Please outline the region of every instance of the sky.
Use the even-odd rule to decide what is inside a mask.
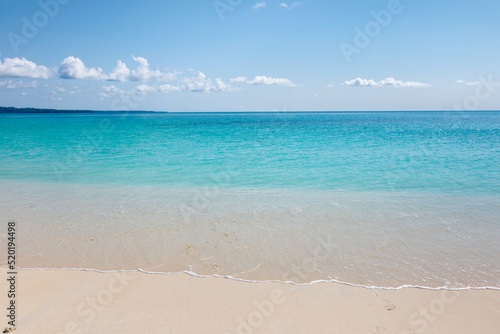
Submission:
[[[177,112],[228,111],[347,111],[372,110],[500,110],[500,2],[493,0],[464,1],[460,0],[354,0],[350,1],[320,0],[285,1],[261,0],[102,1],[90,0],[0,0],[0,106],[70,109],[167,111]]]

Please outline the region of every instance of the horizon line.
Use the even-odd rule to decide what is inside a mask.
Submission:
[[[255,110],[251,111],[164,111],[142,110],[105,110],[83,109],[62,109],[46,108],[24,107],[15,107],[11,106],[7,107],[0,106],[0,113],[6,114],[9,113],[119,113],[123,114],[130,113],[147,113],[170,114],[183,114],[206,113],[229,113],[233,114],[252,113],[286,113],[290,114],[297,113],[348,113],[370,112],[374,113],[379,112],[498,112],[500,110],[496,109],[459,110],[448,109],[440,110],[429,109],[423,110],[362,110],[328,110],[278,111],[274,110],[258,111]]]

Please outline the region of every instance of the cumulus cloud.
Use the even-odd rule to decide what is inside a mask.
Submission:
[[[390,86],[394,87],[417,88],[430,87],[430,84],[413,81],[401,81],[391,77],[383,80],[377,81],[371,79],[367,79],[357,78],[349,81],[345,81],[343,85],[348,86],[355,87],[364,86],[369,87],[367,86],[375,87]]]
[[[255,4],[252,8],[254,10],[258,10],[258,9],[266,7],[267,3],[266,5],[266,2],[259,2]]]
[[[150,86],[143,84],[144,85],[140,85],[135,88],[135,92],[139,94],[156,93],[166,93],[176,91],[181,91],[181,88],[178,86],[176,86],[168,84],[164,84],[157,87]]]
[[[110,81],[122,81],[120,82],[126,81],[130,73],[130,71],[127,67],[125,63],[124,64],[121,60],[117,60],[117,65],[113,71],[107,75],[107,80]]]
[[[205,74],[201,72],[198,72],[198,76],[190,78],[184,78],[183,81],[186,90],[194,92],[215,92],[228,90],[229,86],[220,79],[222,78],[216,78],[214,83],[210,78],[207,78]]]
[[[274,78],[266,76],[256,76],[252,79],[251,80],[247,77],[239,76],[237,77],[231,78],[230,77],[229,82],[234,84],[241,83],[245,83],[253,85],[278,85],[285,86],[294,87],[296,86],[291,80],[283,78]]]
[[[156,92],[156,88],[152,86],[150,86],[143,84],[144,85],[140,85],[136,86],[136,92],[140,93],[141,94],[152,93]]]
[[[152,78],[157,78],[161,76],[163,74],[159,71],[153,71],[149,69],[149,65],[148,60],[142,57],[135,57],[133,56],[134,61],[138,62],[139,64],[136,70],[133,70],[130,75],[130,80],[135,81],[146,81],[151,79]]]
[[[239,76],[234,78],[229,79],[230,83],[240,83],[245,82],[249,79],[246,77]]]
[[[166,84],[158,86],[157,91],[160,93],[164,93],[176,91],[181,91],[181,88],[178,86],[176,86],[168,84]]]
[[[103,99],[118,95],[129,95],[136,94],[140,95],[152,93],[166,93],[176,91],[181,91],[182,89],[178,86],[167,84],[160,85],[156,87],[154,86],[150,86],[145,84],[141,84],[130,90],[124,90],[120,89],[114,85],[107,86],[103,86],[101,91],[99,95],[100,99]]]
[[[67,79],[103,79],[106,77],[102,75],[102,68],[87,68],[81,59],[71,56],[64,59],[61,63],[59,69],[59,74],[60,78]]]
[[[102,99],[109,98],[110,96],[117,95],[123,95],[128,94],[128,92],[120,89],[118,88],[114,85],[109,85],[111,86],[103,86],[102,91],[99,95],[99,98]]]
[[[53,71],[47,67],[42,65],[38,65],[35,63],[24,58],[14,57],[16,58],[5,58],[3,62],[0,58],[0,77],[18,77],[33,78],[48,79],[52,75]]]
[[[250,80],[247,81],[248,84],[259,85],[276,85],[294,87],[296,86],[293,82],[288,79],[282,78],[275,78],[264,76],[255,76],[254,79]]]
[[[0,88],[14,89],[21,88],[37,88],[38,86],[38,82],[36,81],[27,82],[19,81],[15,81],[9,80],[7,81],[1,81],[0,84]]]
[[[114,95],[151,94],[159,94],[173,92],[215,92],[234,91],[239,89],[231,85],[241,83],[256,85],[277,85],[295,87],[296,85],[288,79],[263,76],[257,76],[250,80],[246,77],[240,76],[231,78],[226,83],[219,77],[213,79],[206,76],[203,72],[192,70],[196,75],[189,77],[176,78],[181,72],[176,71],[169,73],[149,70],[147,62],[144,58],[141,59],[137,58],[139,64],[140,70],[130,71],[127,81],[132,81],[130,77],[134,76],[135,80],[140,80],[144,82],[131,89],[126,90],[122,90],[113,85],[103,87],[99,95],[100,99],[104,99]],[[157,77],[159,77],[155,84],[146,81],[146,78]],[[125,69],[118,61],[117,66],[114,72],[118,72]],[[127,71],[121,71],[121,79],[125,77]],[[112,75],[107,75],[102,74],[101,79],[104,77],[108,78]],[[163,83],[168,80],[173,81],[173,83]],[[111,77],[118,78],[118,76],[113,76]]]
[[[163,72],[156,70],[151,70],[147,59],[140,57],[133,57],[133,60],[139,64],[135,70],[130,70],[125,63],[120,60],[117,60],[116,67],[108,74],[104,73],[101,68],[87,68],[81,59],[72,56],[64,59],[59,68],[59,77],[66,79],[91,79],[107,81],[116,81],[120,82],[135,81],[148,81],[154,79],[160,82],[176,80],[176,78],[181,72]]]
[[[289,4],[288,4],[284,2],[280,3],[280,7],[288,9],[292,9],[296,7],[301,4],[302,4],[302,2],[298,2],[294,1],[293,3]]]

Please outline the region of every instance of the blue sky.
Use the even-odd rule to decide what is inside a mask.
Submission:
[[[500,2],[492,0],[465,1],[437,0],[369,0],[347,1],[307,0],[300,1],[200,0],[168,1],[22,0],[0,0],[0,106],[107,110],[122,109],[165,111],[257,111],[398,110],[500,109]]]

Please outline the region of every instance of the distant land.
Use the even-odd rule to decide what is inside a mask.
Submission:
[[[87,113],[132,113],[152,113],[147,111],[107,111],[85,110],[77,110],[57,109],[53,109],[31,108],[27,108],[5,107],[0,107],[0,113]]]
[[[455,112],[459,113],[488,112],[499,112],[500,110],[475,110],[471,111],[451,110],[397,110],[375,111],[360,110],[358,111],[345,111],[341,110],[331,111],[225,111],[215,112],[211,111],[203,112],[178,112],[156,111],[126,110],[81,110],[59,109],[29,108],[3,107],[0,106],[0,114],[14,114],[23,113],[27,114],[29,113],[33,114],[42,113],[68,113],[77,114],[75,113],[87,114],[91,113],[98,114],[160,114],[164,113],[173,114],[197,114],[201,113],[216,114],[243,114],[254,113],[259,114],[266,113],[285,114],[308,113],[381,113],[379,112],[387,113],[410,112]]]

